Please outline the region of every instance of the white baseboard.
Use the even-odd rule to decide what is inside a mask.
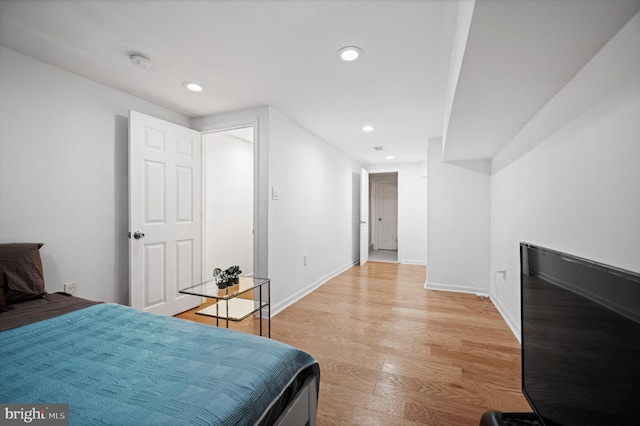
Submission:
[[[417,260],[408,260],[402,259],[404,260],[399,260],[399,264],[418,265],[426,265],[426,263],[425,261]]]
[[[516,322],[512,319],[504,308],[499,301],[499,300],[491,296],[491,300],[494,305],[504,320],[507,324],[518,341],[521,343],[521,331]]]
[[[481,287],[477,287],[456,285],[437,283],[430,282],[426,281],[424,287],[426,289],[448,291],[454,292],[467,293],[479,295],[488,295],[488,293],[483,293],[483,290],[488,290]]]
[[[295,293],[294,293],[278,304],[271,306],[271,315],[272,317],[315,290],[336,276],[358,264],[360,260],[351,262],[320,278],[304,288]]]

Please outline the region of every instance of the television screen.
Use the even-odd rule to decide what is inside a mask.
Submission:
[[[640,274],[623,270],[559,252],[521,242],[522,387],[525,397],[546,426],[640,425],[640,302]]]

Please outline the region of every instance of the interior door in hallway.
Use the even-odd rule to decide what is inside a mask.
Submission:
[[[377,218],[376,235],[377,249],[390,250],[397,250],[398,246],[398,190],[397,181],[376,181],[375,194],[375,199],[376,205],[375,209]]]
[[[362,266],[368,262],[369,248],[369,174],[367,170],[363,169],[361,170],[360,203],[361,201],[360,209],[360,260],[359,265]]]
[[[200,304],[200,298],[179,293],[180,289],[201,282],[202,268],[201,192],[202,178],[201,134],[196,131],[130,110],[129,127],[129,204],[130,256],[130,305],[137,309],[167,315],[173,315],[190,309]]]

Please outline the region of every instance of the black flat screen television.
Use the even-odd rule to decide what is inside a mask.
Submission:
[[[520,243],[521,267],[522,392],[545,426],[640,425],[640,274],[526,243]]]

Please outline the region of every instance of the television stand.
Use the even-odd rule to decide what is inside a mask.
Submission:
[[[535,413],[508,413],[493,411],[487,411],[481,416],[480,426],[544,426]]]

